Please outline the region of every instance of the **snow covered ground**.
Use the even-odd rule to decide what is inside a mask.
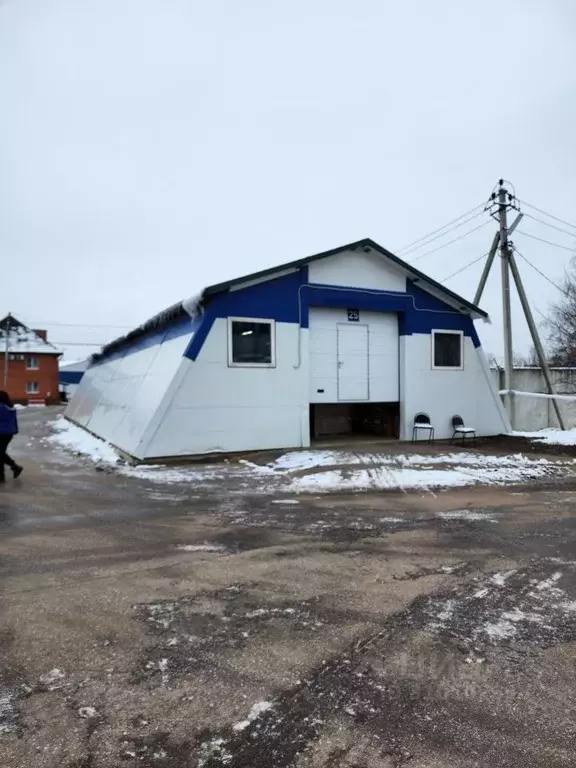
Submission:
[[[53,425],[54,433],[45,440],[50,445],[99,464],[114,467],[118,473],[157,484],[178,484],[200,488],[212,488],[226,480],[231,491],[273,494],[280,492],[291,494],[383,490],[423,490],[479,484],[509,484],[536,480],[576,470],[576,461],[569,459],[530,458],[522,454],[499,456],[468,452],[429,455],[396,453],[354,452],[347,450],[312,450],[290,451],[263,465],[244,460],[188,467],[145,466],[133,467],[124,463],[114,448],[60,417]]]
[[[531,432],[513,431],[512,436],[529,438],[543,443],[557,445],[576,446],[576,428],[565,430],[550,428]]]
[[[120,457],[116,450],[109,444],[93,436],[89,433],[61,417],[52,424],[55,434],[47,438],[47,442],[58,445],[75,454],[85,456],[96,463],[116,464],[120,461]]]

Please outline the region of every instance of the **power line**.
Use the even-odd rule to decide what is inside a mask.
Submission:
[[[456,276],[483,259],[488,256],[488,252],[476,258],[459,269],[441,280],[440,282],[444,283]]]
[[[92,324],[70,323],[62,323],[46,321],[29,324],[32,326],[40,327],[45,326],[62,327],[85,328],[114,329],[130,329],[135,326],[113,325]]]
[[[464,218],[476,212],[480,208],[484,208],[484,203],[483,203],[475,207],[443,226],[423,236],[401,248],[396,252],[399,254],[410,249],[414,246],[448,228],[452,225],[460,221]]]
[[[441,245],[436,248],[419,255],[409,263],[414,263],[418,261],[426,256],[436,252],[452,244],[461,240],[476,231],[492,223],[490,220],[488,220],[457,237],[450,241]]]
[[[568,292],[563,288],[556,283],[543,272],[525,256],[516,248],[514,248],[515,252],[534,270],[548,282],[565,296],[571,298]]]
[[[425,247],[437,240],[444,237],[459,228],[465,225],[471,221],[484,214],[484,210],[481,210],[463,221],[448,229],[430,238],[419,244],[404,250],[401,256],[405,257],[410,253],[420,248]]]
[[[576,232],[571,232],[567,230],[550,223],[533,215],[529,213],[523,213],[524,216],[542,224],[553,229],[572,237],[576,238]]]
[[[526,206],[556,221],[572,228],[576,231],[576,224],[567,221],[553,215],[531,204],[517,198],[518,201],[521,205]]]
[[[546,244],[569,252],[576,256],[576,247],[570,247],[544,239],[526,232],[522,230],[517,229],[516,232],[530,238]]]

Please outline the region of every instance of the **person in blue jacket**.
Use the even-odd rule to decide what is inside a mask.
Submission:
[[[23,468],[14,462],[7,452],[8,445],[18,431],[17,413],[8,394],[4,391],[0,391],[0,483],[5,482],[5,466],[11,467],[15,479],[23,472]]]

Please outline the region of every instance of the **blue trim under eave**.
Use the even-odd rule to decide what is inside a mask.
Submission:
[[[115,351],[101,357],[97,358],[92,362],[91,367],[96,366],[120,359],[148,348],[193,332],[195,323],[203,318],[200,317],[193,319],[187,316],[170,326],[148,334],[140,338],[130,346],[126,347],[121,347]]]
[[[184,354],[190,360],[196,360],[216,318],[245,317],[260,319],[273,319],[278,322],[299,323],[302,328],[309,328],[309,310],[310,306],[341,308],[355,308],[368,311],[393,312],[399,314],[399,335],[430,334],[433,329],[459,330],[472,339],[475,347],[481,346],[471,316],[451,306],[416,286],[412,281],[407,280],[405,292],[373,290],[308,283],[308,268],[304,267],[295,272],[251,286],[216,295],[209,301],[204,315],[198,320],[193,337]]]
[[[302,327],[308,327],[308,303],[300,300],[300,296],[308,278],[308,267],[302,268],[283,276],[260,283],[213,296],[209,301],[184,355],[191,360],[196,360],[216,318],[243,317],[262,319],[273,319],[278,322],[293,323],[301,323]]]

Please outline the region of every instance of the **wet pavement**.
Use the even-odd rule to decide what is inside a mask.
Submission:
[[[116,766],[318,768],[486,766],[552,768],[576,765],[576,486],[571,479],[553,478],[542,484],[432,492],[299,495],[256,494],[220,479],[209,488],[184,481],[166,484],[98,469],[44,442],[54,411],[29,409],[21,414],[22,432],[13,451],[27,466],[22,479],[0,490],[0,764],[4,768],[112,768]]]

